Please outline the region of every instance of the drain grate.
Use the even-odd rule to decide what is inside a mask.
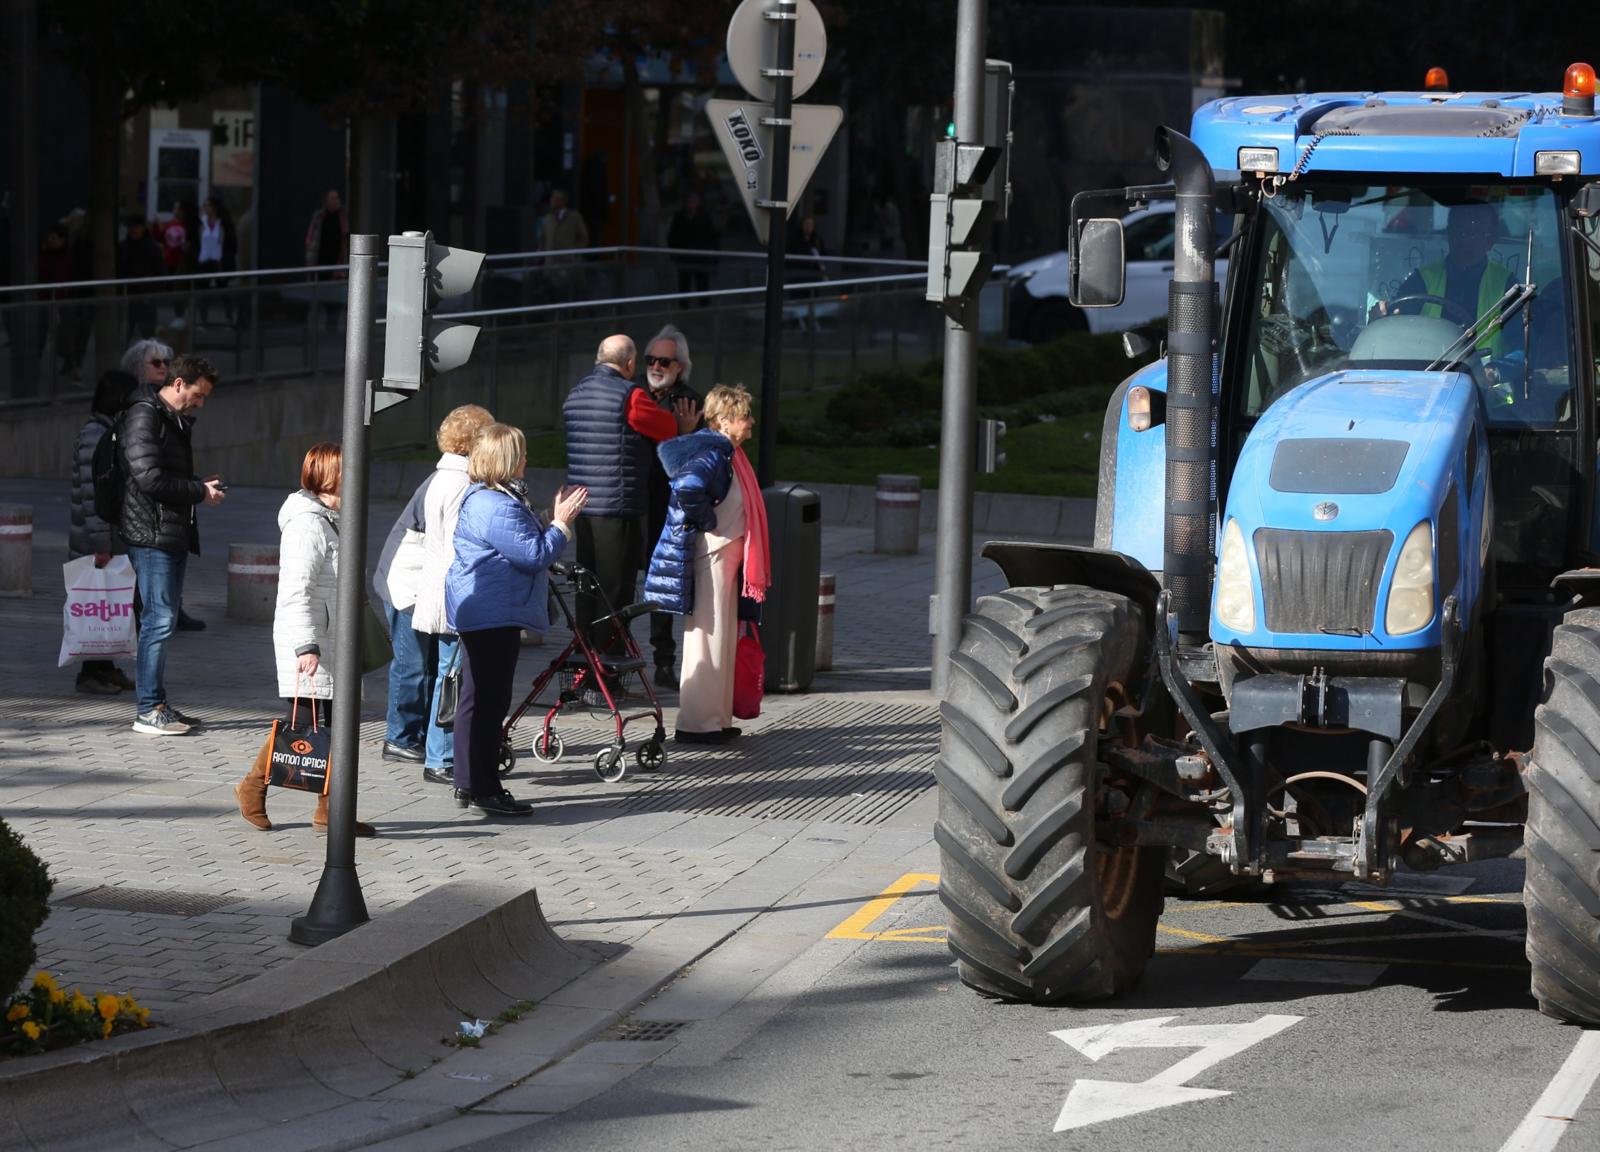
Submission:
[[[616,1025],[616,1039],[625,1042],[650,1042],[668,1039],[690,1023],[689,1021],[657,1020],[637,1020],[629,1019]]]
[[[195,916],[207,914],[238,901],[238,896],[167,890],[157,890],[100,886],[56,900],[56,904],[73,908],[182,916]]]
[[[628,779],[639,790],[617,806],[630,812],[692,811],[698,814],[769,819],[822,820],[861,825],[881,824],[931,786],[939,739],[937,713],[931,707],[830,701],[801,709],[748,739],[712,749],[698,749],[692,760],[673,751],[667,771],[656,776],[630,773]]]

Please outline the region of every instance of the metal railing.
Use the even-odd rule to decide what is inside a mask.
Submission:
[[[690,341],[696,384],[760,380],[765,253],[611,247],[557,252],[491,254],[472,294],[444,302],[439,312],[480,325],[479,343],[468,366],[438,379],[414,402],[386,413],[376,447],[428,441],[440,415],[458,403],[477,402],[528,429],[555,427],[564,390],[584,374],[602,337],[621,330],[643,342],[668,321],[678,324]],[[78,403],[93,386],[92,367],[118,357],[100,357],[95,343],[111,334],[123,347],[145,335],[209,358],[226,382],[335,379],[343,371],[345,298],[342,266],[0,288],[0,404]],[[864,370],[939,356],[944,325],[939,310],[923,301],[924,263],[843,257],[791,257],[785,307],[784,390],[804,391],[841,382]],[[996,340],[1004,333],[1003,294],[997,280],[985,302],[985,337]]]

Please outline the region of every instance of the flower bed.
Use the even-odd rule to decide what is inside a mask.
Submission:
[[[0,1031],[0,1057],[36,1054],[91,1040],[107,1038],[119,1032],[149,1027],[149,1011],[138,1004],[132,996],[100,993],[90,998],[77,989],[63,990],[49,973],[42,970],[36,973],[30,987],[13,995],[7,1002]]]

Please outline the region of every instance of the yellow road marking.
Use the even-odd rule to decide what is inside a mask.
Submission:
[[[1158,932],[1207,943],[1227,943],[1231,942],[1229,937],[1213,935],[1180,928],[1159,922],[1156,927]]]
[[[910,934],[930,932],[930,928],[898,929],[881,932],[868,932],[871,925],[885,914],[907,893],[925,885],[938,885],[939,874],[906,873],[827,934],[827,939],[878,940],[904,940],[920,939]]]

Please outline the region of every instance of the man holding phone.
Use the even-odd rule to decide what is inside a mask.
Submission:
[[[193,469],[189,416],[200,410],[216,385],[217,373],[205,358],[185,354],[174,361],[166,384],[146,386],[135,397],[120,421],[119,462],[125,481],[119,528],[127,546],[142,603],[135,675],[137,703],[133,731],[153,736],[184,735],[199,723],[169,705],[164,684],[165,649],[176,624],[188,554],[200,552],[196,508],[222,502],[226,489],[217,476],[198,479]]]

